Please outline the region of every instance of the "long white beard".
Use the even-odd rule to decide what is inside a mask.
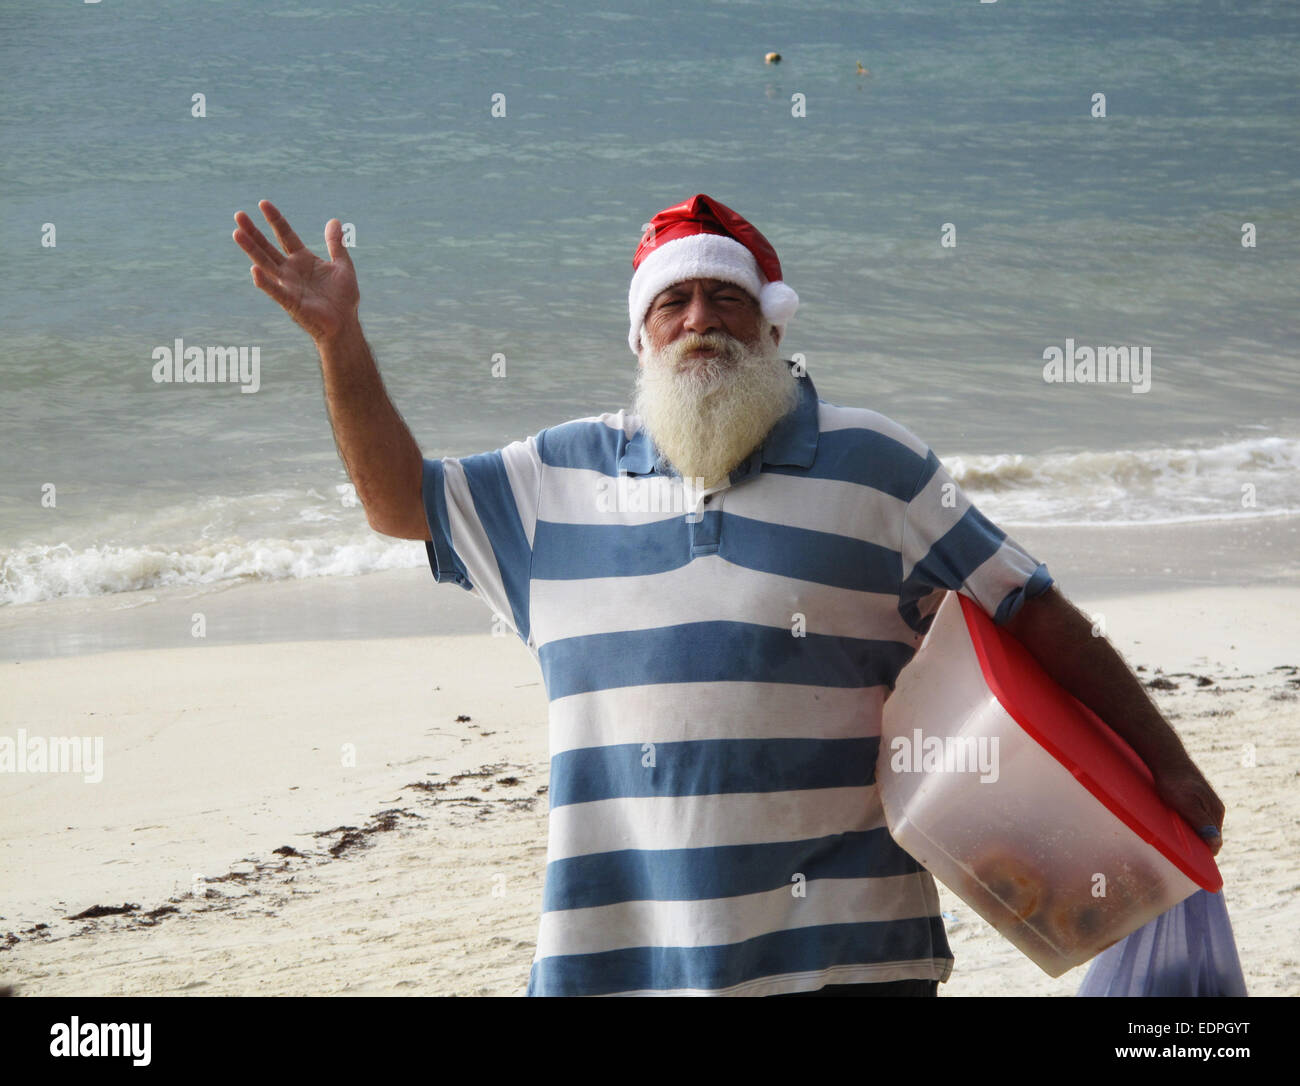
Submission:
[[[700,479],[705,489],[723,480],[761,444],[776,422],[797,405],[799,383],[765,331],[753,348],[724,333],[685,334],[659,352],[646,345],[637,377],[634,410],[661,451],[683,478]],[[714,354],[686,359],[686,353],[697,347],[714,348]]]

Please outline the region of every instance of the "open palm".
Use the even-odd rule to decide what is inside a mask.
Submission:
[[[337,335],[355,318],[359,297],[356,275],[350,256],[342,242],[342,226],[338,219],[331,219],[324,230],[330,261],[322,260],[305,247],[282,214],[268,201],[262,200],[259,207],[284,250],[280,251],[259,231],[244,211],[235,213],[234,240],[253,262],[251,272],[255,284],[284,308],[299,326],[318,341]]]

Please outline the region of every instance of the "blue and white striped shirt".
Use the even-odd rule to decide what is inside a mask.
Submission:
[[[434,576],[473,590],[517,633],[540,663],[549,701],[550,809],[543,910],[527,994],[767,995],[839,984],[949,978],[952,962],[933,880],[888,834],[874,780],[883,701],[921,641],[946,590],[959,590],[1001,623],[1053,582],[1049,573],[972,505],[924,442],[880,413],[824,403],[805,373],[798,404],[728,481],[701,492],[671,471],[635,415],[621,412],[567,422],[494,452],[424,462],[423,493],[432,539],[427,545]]]

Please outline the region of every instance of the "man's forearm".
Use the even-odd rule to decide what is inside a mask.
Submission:
[[[325,397],[336,444],[371,525],[378,532],[402,538],[429,539],[421,495],[423,460],[421,451],[389,398],[358,321],[352,321],[336,336],[316,342],[320,356]]]
[[[1155,773],[1182,768],[1190,759],[1178,736],[1163,717],[1132,670],[1104,636],[1093,636],[1091,622],[1053,587],[1047,594],[1026,601],[1008,627],[1056,682],[1095,712],[1113,731],[1120,735]]]

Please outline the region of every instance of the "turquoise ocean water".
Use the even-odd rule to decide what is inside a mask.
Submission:
[[[1146,524],[1300,513],[1300,7],[1291,1],[962,2],[500,3],[345,2],[312,6],[242,2],[63,3],[11,0],[0,8],[0,606],[164,586],[352,574],[424,563],[423,547],[370,532],[334,450],[312,344],[249,280],[247,261],[230,239],[233,211],[273,198],[313,248],[330,216],[355,224],[363,322],[394,399],[428,456],[481,452],[561,421],[628,405],[635,362],[625,343],[631,258],[643,225],[657,209],[704,191],[750,217],[774,243],[802,304],[783,345],[803,356],[824,399],[882,410],[932,443],[984,511],[1002,524]],[[258,347],[261,388],[154,383],[153,351],[175,343]],[[1149,347],[1151,386],[1045,383],[1043,352],[1066,343]],[[1096,93],[1106,95],[1106,117],[1090,116]],[[508,361],[505,379],[490,374],[497,352]]]

